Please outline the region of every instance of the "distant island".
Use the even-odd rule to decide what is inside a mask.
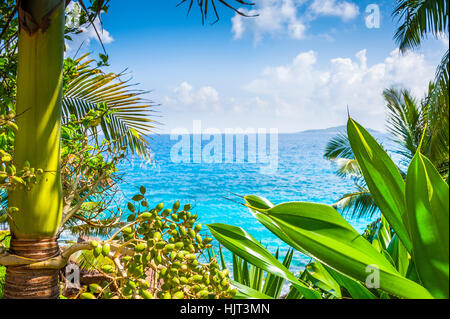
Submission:
[[[344,125],[340,126],[332,127],[329,128],[323,129],[313,129],[302,131],[297,132],[292,134],[312,134],[321,133],[330,134],[345,133],[347,129],[348,128]],[[368,128],[370,129],[366,129],[372,134],[383,134],[383,133],[373,129]]]

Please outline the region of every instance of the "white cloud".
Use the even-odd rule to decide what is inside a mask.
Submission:
[[[398,50],[393,51],[380,63],[368,66],[366,50],[360,50],[353,58],[339,57],[330,60],[327,67],[319,67],[317,53],[313,51],[302,52],[288,65],[269,67],[265,69],[259,77],[247,84],[244,88],[250,93],[258,97],[260,104],[268,104],[273,106],[267,114],[271,112],[287,123],[298,125],[298,130],[315,127],[324,127],[342,124],[345,119],[347,104],[352,115],[362,122],[376,129],[384,129],[385,105],[382,96],[383,90],[392,86],[409,88],[418,97],[423,97],[429,81],[433,79],[434,73],[434,67],[428,64],[423,55],[411,52],[402,55]]]
[[[245,32],[249,32],[253,34],[256,42],[260,41],[266,35],[272,36],[280,34],[287,35],[294,39],[304,39],[308,27],[308,23],[316,19],[321,16],[335,16],[339,17],[344,21],[348,21],[356,17],[359,13],[359,8],[351,2],[343,0],[316,0],[312,1],[306,0],[260,0],[253,10],[242,9],[243,12],[252,15],[258,14],[257,18],[244,18],[237,14],[232,18],[232,32],[235,39],[242,38]]]
[[[359,8],[353,3],[345,1],[333,0],[314,0],[310,7],[312,13],[317,15],[332,16],[340,17],[342,20],[347,21],[352,19],[356,17],[359,13]]]
[[[245,9],[241,10],[250,15],[259,14],[257,18],[248,19],[236,14],[236,15],[232,20],[232,31],[234,35],[234,38],[241,38],[246,30],[252,32],[257,42],[265,35],[274,35],[278,33],[284,33],[296,39],[300,39],[304,37],[304,33],[306,29],[306,26],[297,15],[298,8],[304,0],[261,0],[255,9],[249,11]]]
[[[220,103],[220,99],[219,94],[216,89],[210,86],[206,86],[200,87],[197,91],[193,86],[186,82],[183,82],[177,87],[172,91],[173,95],[164,97],[164,105],[176,110],[186,110],[186,106],[191,110],[218,110],[221,108]]]
[[[68,53],[73,53],[73,51],[76,51],[82,46],[87,49],[90,45],[92,40],[99,42],[99,36],[102,44],[108,44],[114,41],[114,39],[111,34],[107,30],[103,28],[99,16],[94,21],[94,26],[90,23],[80,28],[81,33],[77,34],[71,35],[72,41],[66,41],[66,45]],[[81,9],[78,4],[72,1],[66,8],[66,12],[69,12],[70,17],[67,19],[66,23],[68,24],[77,25],[77,16]],[[96,29],[98,33],[97,36]]]

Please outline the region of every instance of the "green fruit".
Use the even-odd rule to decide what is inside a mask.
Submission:
[[[202,243],[203,240],[200,234],[199,233],[196,237],[196,240],[199,244]]]
[[[188,235],[187,234],[187,231],[185,227],[183,226],[179,226],[179,230],[181,235],[184,236]]]
[[[101,293],[103,289],[102,288],[100,285],[94,283],[89,285],[89,290],[93,293],[97,294]]]
[[[170,294],[171,293],[167,292],[162,295],[162,299],[172,299]]]
[[[80,296],[81,299],[97,299],[93,294],[89,293],[82,293]]]
[[[114,270],[113,266],[109,265],[103,265],[105,266],[101,266],[103,267],[101,268],[103,272],[108,273],[112,273]]]
[[[129,288],[133,289],[133,290],[137,288],[137,286],[135,282],[131,280],[128,280],[127,285]]]
[[[133,233],[133,229],[131,227],[127,227],[123,229],[122,232],[127,235],[129,235]]]
[[[172,212],[172,210],[170,209],[166,209],[160,214],[164,217],[165,217],[169,216]]]
[[[175,286],[179,286],[180,284],[180,280],[176,277],[175,277],[171,279],[171,283]]]
[[[173,299],[184,299],[184,293],[180,291],[176,292],[173,296],[172,295]]]
[[[190,229],[188,233],[191,238],[194,239],[195,238],[197,234],[196,233],[193,229]]]
[[[162,236],[160,232],[156,232],[153,234],[153,238],[155,241],[156,242],[161,240]]]
[[[98,257],[100,256],[102,252],[102,247],[100,246],[98,246],[94,248],[93,253],[94,257]]]
[[[203,276],[199,275],[195,275],[191,278],[193,278],[194,282],[202,282],[203,280]]]
[[[203,243],[206,245],[212,242],[213,239],[208,237],[203,239]]]
[[[99,245],[98,241],[97,241],[94,240],[90,242],[90,246],[93,250],[94,249],[99,246]]]
[[[191,210],[191,205],[190,204],[186,204],[184,207],[184,211],[188,211]]]
[[[175,244],[175,249],[178,250],[182,249],[184,246],[184,244],[180,242],[179,242]]]
[[[172,214],[171,216],[172,220],[174,220],[176,222],[180,221],[179,220],[179,218],[177,214]]]
[[[142,252],[146,250],[147,249],[147,245],[144,243],[140,243],[136,245],[134,249],[137,252]]]
[[[174,237],[178,236],[178,231],[175,229],[174,229],[170,231],[169,234]]]
[[[180,283],[184,285],[188,284],[188,279],[185,277],[180,277],[179,280],[180,278]]]
[[[176,201],[173,206],[173,211],[176,212],[177,212],[180,207],[180,205],[179,201]]]
[[[166,245],[165,245],[164,249],[168,252],[170,252],[174,250],[175,249],[175,245],[173,244],[168,244]]]
[[[151,213],[147,212],[143,213],[139,216],[143,219],[146,220],[152,219],[153,215]]]
[[[202,290],[197,293],[197,297],[200,299],[204,299],[208,298],[209,294],[210,293],[206,290]]]
[[[164,205],[163,203],[159,203],[156,207],[157,208],[155,208],[157,212],[159,212],[163,209]]]
[[[133,258],[130,256],[125,256],[122,258],[122,262],[127,263]]]
[[[202,228],[202,224],[197,224],[195,227],[195,231],[198,232],[200,232]]]
[[[102,251],[102,255],[106,257],[107,256],[109,255],[110,251],[110,246],[109,244],[105,244],[104,246],[103,244]]]
[[[141,290],[139,293],[142,298],[145,299],[153,299],[153,295],[149,292],[151,291],[145,290]]]

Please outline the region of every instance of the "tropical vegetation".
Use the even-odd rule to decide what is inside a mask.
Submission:
[[[370,231],[362,237],[332,206],[312,203],[292,202],[275,205],[267,199],[252,195],[244,197],[245,204],[256,219],[279,238],[296,250],[315,259],[300,276],[295,276],[248,233],[243,229],[234,226],[219,224],[208,225],[213,236],[225,247],[244,260],[260,269],[289,282],[292,290],[286,297],[293,298],[341,298],[343,292],[354,298],[449,298],[449,187],[430,160],[418,151],[412,160],[405,181],[390,157],[366,130],[350,118],[347,127],[350,144],[363,176],[376,204],[383,216],[381,224],[372,235]],[[243,285],[241,292],[258,299],[266,291]]]
[[[144,187],[127,203],[120,198],[118,184],[124,175],[117,169],[133,153],[145,161],[151,160],[151,152],[146,137],[157,123],[152,118],[152,102],[144,99],[145,91],[136,90],[118,74],[106,72],[109,61],[105,51],[98,59],[90,56],[65,57],[65,42],[89,25],[99,34],[95,22],[109,7],[108,0],[77,1],[81,14],[78,25],[66,25],[72,13],[65,10],[70,1],[56,0],[5,0],[0,5],[0,225],[7,225],[0,233],[0,266],[0,291],[0,298],[57,298],[70,292],[66,282],[60,280],[59,272],[72,262],[100,276],[101,280],[78,288],[70,298],[97,299],[277,298],[302,299],[449,298],[449,199],[448,176],[449,144],[448,127],[448,51],[444,56],[425,98],[419,101],[406,89],[386,89],[384,95],[388,112],[388,129],[402,159],[396,164],[373,136],[350,117],[346,133],[331,140],[324,155],[341,163],[337,174],[354,180],[358,191],[344,196],[335,206],[314,203],[294,202],[274,204],[267,199],[253,195],[242,197],[252,216],[291,248],[280,262],[280,250],[273,255],[245,230],[239,227],[215,223],[208,225],[209,232],[220,244],[218,251],[189,206],[175,202],[169,209],[162,203],[150,204]],[[448,31],[448,4],[443,0],[399,0],[394,13],[401,23],[395,36],[401,51],[417,48],[427,36],[439,37]],[[199,7],[204,22],[219,20],[216,1],[246,17],[235,5],[253,5],[247,1],[182,0],[189,13],[194,5]],[[341,216],[340,207],[361,215],[379,212],[381,217],[368,226],[364,234],[360,234]],[[295,252],[310,256],[311,262],[298,275],[289,270]],[[58,238],[64,233],[80,237],[78,242],[70,241],[60,250]],[[222,248],[228,249],[233,255],[232,267],[225,262]]]

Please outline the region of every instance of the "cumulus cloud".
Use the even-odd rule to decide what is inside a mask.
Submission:
[[[345,1],[331,0],[314,0],[310,7],[311,13],[318,15],[331,16],[335,16],[340,18],[345,21],[353,19],[359,14],[359,8],[353,3]]]
[[[174,109],[178,110],[182,110],[188,107],[192,110],[198,110],[202,111],[211,110],[218,110],[221,108],[220,103],[220,99],[218,91],[214,88],[210,86],[204,86],[196,89],[191,85],[187,82],[184,82],[172,90],[173,95],[164,97],[164,104]]]
[[[417,97],[423,97],[429,81],[433,79],[435,68],[428,64],[423,55],[412,52],[403,55],[397,50],[393,51],[380,63],[368,65],[366,50],[360,50],[353,58],[345,57],[337,57],[330,60],[327,67],[319,67],[318,62],[318,56],[316,52],[312,51],[303,52],[296,56],[290,64],[286,65],[269,67],[264,70],[259,77],[247,84],[244,88],[250,93],[259,97],[259,104],[269,104],[273,106],[270,111],[281,117],[295,121],[302,127],[324,127],[342,124],[345,116],[347,106],[349,106],[352,115],[376,129],[384,129],[385,104],[382,97],[382,93],[384,89],[392,86],[409,88]]]
[[[236,14],[236,16],[232,18],[232,31],[236,39],[241,38],[246,30],[247,30],[253,33],[257,42],[266,34],[271,35],[282,33],[288,34],[292,37],[298,39],[303,38],[306,27],[299,17],[297,15],[298,8],[303,1],[295,0],[262,0],[254,10],[247,10],[243,9],[243,11],[250,15],[258,14],[259,16],[254,19],[248,19]]]
[[[273,36],[277,34],[282,34],[287,35],[294,39],[304,39],[308,27],[308,23],[322,16],[334,16],[339,17],[344,21],[348,21],[355,18],[359,13],[359,8],[354,3],[343,0],[313,0],[312,2],[307,0],[260,0],[254,9],[250,10],[242,9],[242,11],[250,15],[258,14],[258,18],[252,19],[244,18],[237,14],[232,18],[232,32],[235,39],[242,38],[246,31],[253,34],[256,42],[260,41],[265,35]]]

